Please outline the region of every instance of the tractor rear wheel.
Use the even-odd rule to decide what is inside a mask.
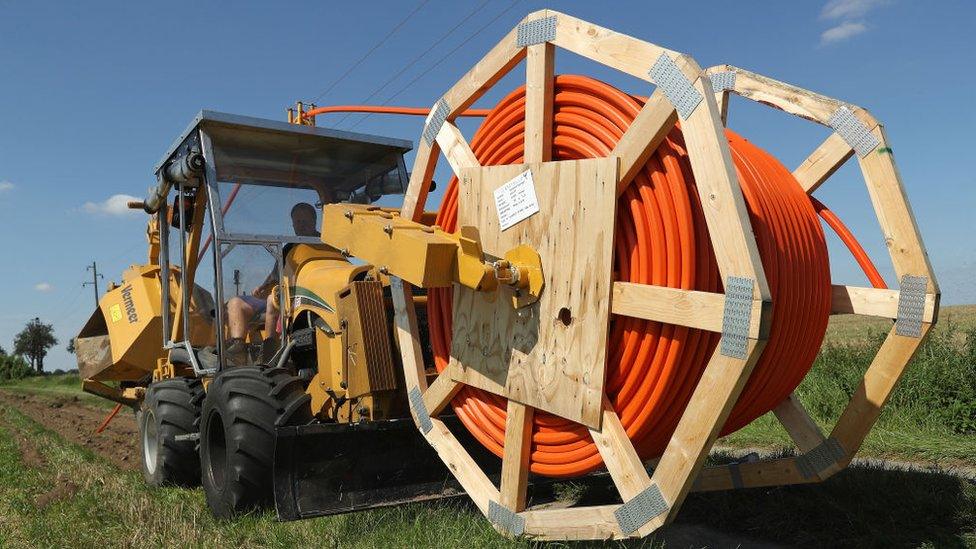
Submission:
[[[273,459],[274,433],[277,426],[301,424],[311,421],[310,400],[300,380],[283,368],[261,369],[257,367],[237,367],[220,372],[209,387],[200,419],[200,455],[202,470],[202,481],[208,505],[217,518],[229,518],[270,505],[273,495]]]
[[[192,439],[177,440],[178,436],[191,435],[196,432],[204,394],[200,379],[174,378],[151,383],[137,416],[140,434],[143,476],[150,486],[172,485],[195,486],[200,482],[200,462],[195,443]]]

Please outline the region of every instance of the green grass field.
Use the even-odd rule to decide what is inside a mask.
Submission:
[[[893,471],[871,466],[856,465],[819,485],[689,495],[677,522],[655,538],[626,543],[595,544],[611,547],[841,546],[854,547],[976,547],[976,399],[976,307],[944,307],[939,324],[911,366],[858,456],[924,464],[937,471]],[[102,457],[59,437],[13,406],[0,404],[0,547],[149,546],[289,547],[294,546],[360,547],[531,547],[532,540],[506,540],[495,533],[476,509],[462,499],[288,523],[278,523],[271,512],[232,522],[215,521],[208,513],[200,490],[146,488],[138,472],[120,471]],[[832,320],[827,345],[797,392],[816,420],[828,431],[874,353],[885,325],[841,317]],[[769,453],[783,453],[790,445],[783,430],[770,415],[719,441],[724,449],[758,448]],[[69,375],[27,379],[3,386],[0,390],[60,397],[79,395],[77,378]],[[556,544],[560,546],[595,546],[591,544]]]

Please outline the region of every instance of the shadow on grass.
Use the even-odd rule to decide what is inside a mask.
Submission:
[[[748,547],[751,542],[779,544],[803,547],[966,547],[976,544],[976,483],[946,474],[921,472],[888,471],[875,468],[860,467],[844,470],[821,484],[696,494],[691,494],[683,505],[674,526],[689,525],[706,526],[733,538],[741,536],[743,546]]]

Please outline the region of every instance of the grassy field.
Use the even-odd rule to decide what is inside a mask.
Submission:
[[[894,459],[935,467],[935,471],[894,471],[872,466],[855,466],[818,485],[740,491],[690,495],[676,523],[655,538],[629,543],[589,544],[585,546],[670,547],[784,546],[976,547],[976,382],[976,307],[944,308],[939,325],[910,368],[859,456]],[[147,488],[136,471],[122,471],[98,454],[65,440],[13,406],[0,403],[0,547],[109,546],[168,546],[275,547],[306,546],[347,547],[532,547],[532,540],[506,540],[497,535],[479,513],[463,499],[434,504],[421,504],[293,523],[278,523],[270,512],[231,522],[215,521],[206,510],[201,490]],[[842,317],[833,320],[826,347],[797,393],[827,431],[868,363],[886,326]],[[786,452],[788,437],[772,417],[764,417],[719,442],[727,449],[757,448],[770,453]],[[50,376],[16,382],[0,390],[58,398],[78,396],[77,377]]]

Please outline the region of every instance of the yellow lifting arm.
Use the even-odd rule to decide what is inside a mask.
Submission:
[[[536,302],[544,284],[539,254],[524,245],[509,251],[502,258],[492,261],[486,260],[477,231],[474,227],[462,227],[458,233],[448,233],[435,226],[430,226],[404,219],[399,214],[398,210],[365,205],[331,204],[323,208],[323,242],[340,250],[344,255],[357,257],[374,265],[383,273],[396,276],[416,286],[424,288],[448,287],[455,283],[480,291],[489,292],[503,287],[512,289],[513,306],[520,307]]]

